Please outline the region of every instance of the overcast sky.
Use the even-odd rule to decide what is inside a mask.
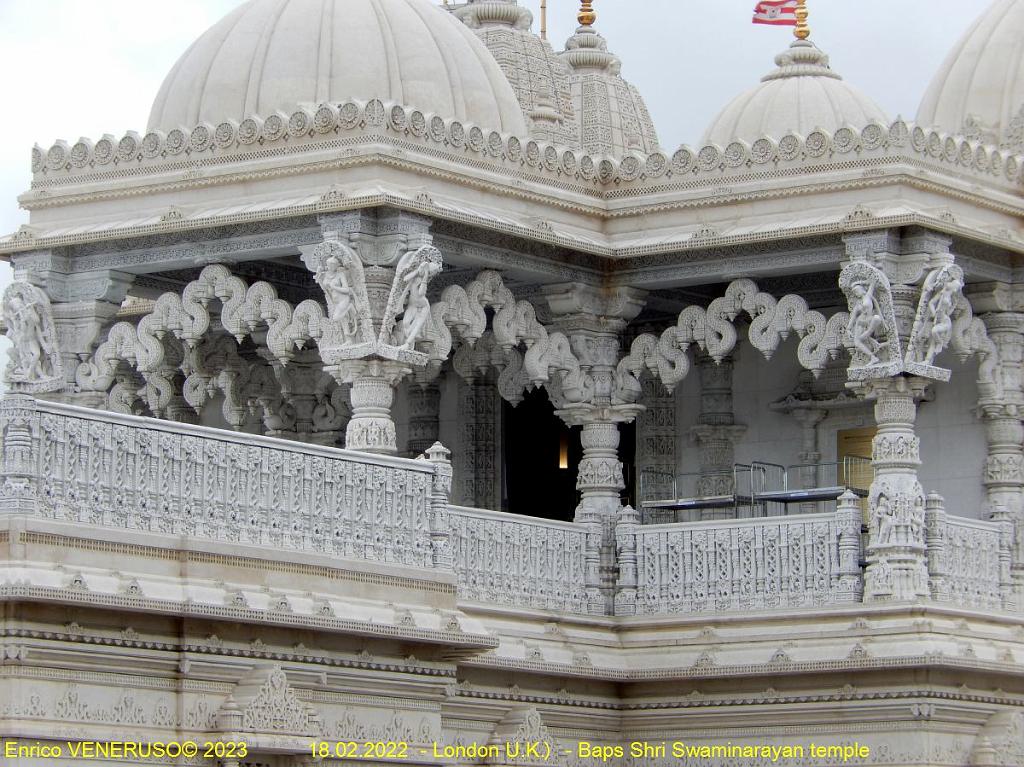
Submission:
[[[73,144],[83,134],[95,140],[108,132],[119,138],[130,128],[144,133],[152,99],[173,63],[196,37],[237,4],[240,0],[178,0],[168,3],[145,0],[127,5],[109,0],[0,0],[0,98],[9,106],[0,127],[0,233],[10,233],[29,218],[14,199],[30,184],[30,148],[37,142],[46,147],[60,137]],[[698,142],[704,129],[725,103],[773,68],[772,58],[790,42],[791,28],[751,25],[752,0],[595,0],[599,29],[623,63],[623,76],[637,85],[645,96],[665,149]],[[927,83],[954,42],[991,0],[810,0],[812,39],[831,56],[833,68],[872,96],[891,115],[912,119]],[[576,0],[549,0],[549,38],[557,51],[575,28]],[[9,278],[9,267],[0,263],[0,290]],[[519,0],[539,16],[539,0]]]

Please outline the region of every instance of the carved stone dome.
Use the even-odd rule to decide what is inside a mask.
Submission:
[[[817,128],[831,133],[847,125],[860,129],[872,122],[888,124],[888,118],[880,107],[869,97],[843,80],[841,76],[830,68],[828,56],[810,42],[798,40],[775,58],[777,69],[764,77],[759,85],[737,97],[722,110],[705,133],[704,143],[725,146],[738,139],[751,143],[762,137],[779,139],[791,132],[806,136]]]
[[[584,151],[595,154],[607,154],[619,157],[632,153],[648,154],[659,150],[659,141],[656,130],[645,102],[639,90],[621,76],[622,61],[609,51],[607,41],[593,26],[594,15],[580,14],[581,25],[567,42],[565,51],[560,54],[571,72],[570,78],[575,112],[579,126],[581,145]]]
[[[514,91],[491,54],[471,30],[429,0],[250,0],[233,11],[199,38],[179,60],[163,83],[150,114],[149,128],[166,130],[206,122],[212,124],[280,111],[288,114],[300,106],[354,99],[392,101],[438,115],[518,135],[526,134],[525,122]]]
[[[571,147],[580,147],[579,126],[575,117],[569,69],[548,43],[531,31],[532,13],[514,0],[469,0],[466,4],[454,9],[454,14],[477,34],[493,55],[512,86],[522,107],[532,137]]]
[[[921,103],[916,120],[923,128],[931,127],[1024,152],[1024,0],[997,0],[977,20],[954,47],[933,79]]]

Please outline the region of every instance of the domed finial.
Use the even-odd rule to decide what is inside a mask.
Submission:
[[[596,20],[596,13],[593,9],[593,0],[581,0],[581,7],[577,17],[578,21],[581,26],[592,26]]]
[[[806,22],[809,14],[806,5],[806,0],[797,0],[797,7],[795,11],[797,22],[794,32],[795,37],[800,40],[805,40],[809,38],[810,34],[810,29]]]

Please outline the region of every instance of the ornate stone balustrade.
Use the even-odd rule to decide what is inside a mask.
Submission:
[[[858,602],[862,595],[861,550],[861,522],[856,501],[842,504],[836,513],[739,520],[641,526],[620,523],[616,529],[621,561],[632,560],[631,548],[635,546],[635,581],[630,567],[622,567],[616,603],[617,614],[690,613],[814,606]]]
[[[1011,572],[1014,526],[1010,515],[1003,511],[995,512],[991,520],[979,520],[947,515],[940,496],[931,494],[926,501],[926,520],[929,581],[932,599],[973,608],[1014,609],[1015,605],[1013,582]]]
[[[0,511],[35,513],[51,518],[121,529],[149,531],[253,545],[313,551],[343,557],[421,567],[444,565],[443,509],[434,492],[435,463],[390,458],[34,400],[16,394],[0,401],[0,419],[4,448]]]
[[[583,526],[523,517],[497,512],[457,507],[450,507],[451,546],[461,599],[515,607],[582,613],[588,612],[585,578],[587,531]]]

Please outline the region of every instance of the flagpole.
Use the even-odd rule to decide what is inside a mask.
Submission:
[[[795,37],[800,40],[806,40],[810,35],[810,29],[807,24],[808,12],[806,5],[806,0],[797,0],[797,8],[795,12],[797,20],[797,24],[794,30]]]

